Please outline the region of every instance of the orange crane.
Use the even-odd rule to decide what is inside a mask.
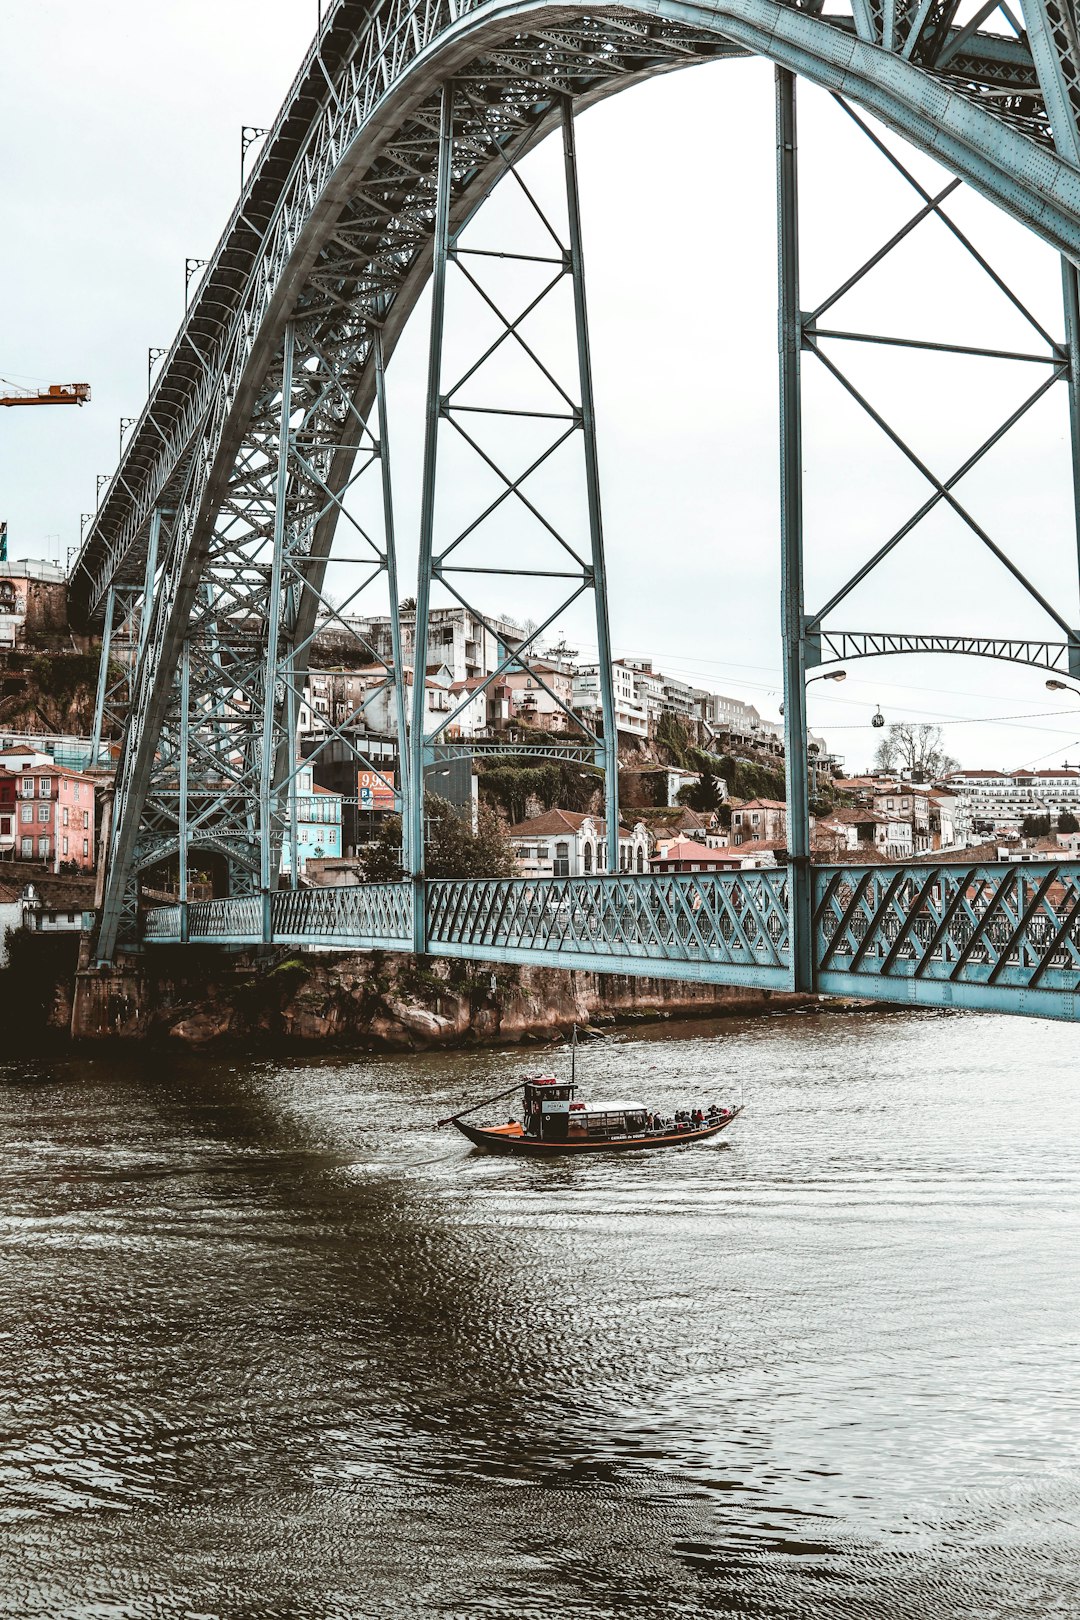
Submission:
[[[0,406],[73,405],[80,406],[90,400],[91,394],[90,385],[86,383],[76,383],[65,385],[53,385],[37,390],[16,388],[0,379]]]

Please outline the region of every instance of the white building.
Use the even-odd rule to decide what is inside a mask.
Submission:
[[[462,605],[432,608],[429,616],[426,664],[447,664],[454,683],[493,673],[507,653],[520,645],[525,635],[523,628],[513,620],[489,616],[487,624]],[[339,621],[327,618],[319,633],[328,638],[352,636],[361,639],[377,657],[392,665],[391,620],[389,614],[361,617],[344,614]],[[416,616],[414,609],[399,613],[404,663],[412,666]]]
[[[588,876],[607,872],[606,827],[602,818],[558,809],[554,809],[511,826],[509,835],[522,875],[533,877],[567,877]],[[638,873],[649,872],[649,836],[643,823],[637,822],[632,830],[619,827],[620,871]]]
[[[647,714],[644,700],[638,696],[635,670],[623,661],[614,661],[612,665],[616,730],[630,736],[645,739],[649,733]],[[573,707],[595,722],[601,714],[600,665],[582,666],[573,676]]]
[[[1063,812],[1068,812],[1080,819],[1080,769],[1066,768],[1043,770],[1019,769],[1012,772],[989,770],[952,772],[944,781],[943,786],[956,797],[960,813],[970,821],[970,833],[976,838],[1000,829],[1019,829],[1025,817],[1049,815],[1053,821]]]

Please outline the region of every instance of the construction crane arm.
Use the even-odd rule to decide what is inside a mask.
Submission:
[[[30,390],[18,389],[0,380],[0,406],[64,405],[71,404],[80,406],[91,399],[90,385],[86,383],[74,383],[66,385],[49,385],[46,389]]]

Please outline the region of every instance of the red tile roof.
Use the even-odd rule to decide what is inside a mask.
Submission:
[[[680,840],[669,845],[665,853],[654,857],[654,865],[659,862],[685,861],[696,862],[721,860],[729,854],[727,850],[713,849],[691,840]]]
[[[585,820],[591,820],[599,834],[603,835],[606,831],[606,822],[601,818],[583,813],[571,812],[560,809],[553,809],[513,825],[509,828],[509,837],[517,838],[546,837],[579,832]],[[630,837],[629,830],[620,825],[620,836]]]

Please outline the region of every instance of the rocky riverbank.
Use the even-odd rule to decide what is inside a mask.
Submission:
[[[782,993],[607,974],[405,957],[385,953],[295,954],[268,959],[223,956],[191,946],[181,951],[158,950],[109,970],[81,969],[69,999],[58,991],[50,1022],[81,1042],[123,1041],[202,1047],[233,1045],[249,1048],[290,1043],[390,1050],[542,1042],[561,1037],[574,1025],[609,1025],[657,1019],[755,1014],[805,1006],[809,998]]]

